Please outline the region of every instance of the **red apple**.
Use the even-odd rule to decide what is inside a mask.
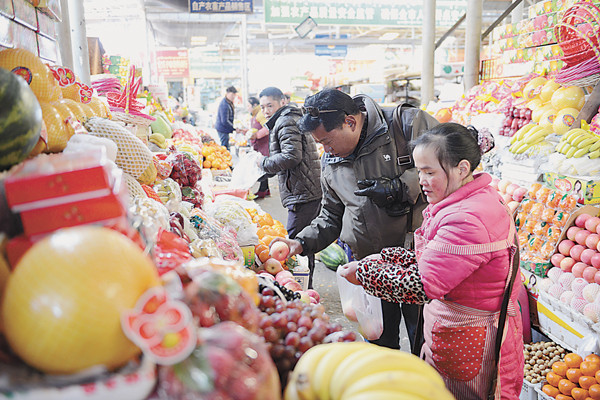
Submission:
[[[511,184],[511,182],[507,180],[503,179],[501,179],[498,183],[498,188],[500,193],[506,193],[506,189],[509,184]]]
[[[582,228],[575,226],[571,226],[573,227],[568,228],[566,235],[569,240],[574,241],[577,233],[582,230]]]
[[[505,204],[507,204],[511,202],[512,200],[512,196],[508,194],[504,193],[505,194],[501,194],[501,196]]]
[[[596,217],[590,217],[585,223],[585,227],[588,231],[592,232],[596,232],[597,228],[600,224],[600,218]]]
[[[585,222],[590,218],[592,218],[592,216],[588,214],[580,214],[575,220],[576,227],[577,226],[581,228],[585,228]]]
[[[576,261],[581,261],[581,254],[585,248],[584,246],[577,244],[572,247],[569,253],[572,258]]]
[[[293,275],[290,271],[286,270],[281,270],[283,271],[278,272],[275,277],[275,280],[280,283],[283,279],[288,278],[293,279]]]
[[[318,303],[320,301],[320,297],[319,293],[315,290],[311,289],[309,289],[305,292],[307,292],[309,296],[316,299]]]
[[[586,240],[589,235],[591,235],[591,232],[585,229],[581,229],[580,231],[576,233],[575,240],[578,244],[583,245],[585,245]]]
[[[508,194],[512,196],[515,190],[519,188],[519,185],[512,183],[508,185],[507,184],[506,190],[506,194]]]
[[[598,271],[599,270],[591,266],[588,266],[583,272],[583,273],[582,277],[589,283],[594,283],[595,279],[595,275]]]
[[[295,280],[292,276],[292,278],[284,278],[280,280],[282,281],[277,281],[281,284],[280,285],[284,286],[288,283],[291,282],[295,282]]]
[[[594,255],[598,252],[594,249],[585,248],[582,252],[580,256],[582,262],[587,263],[585,264],[591,265],[591,260]]]
[[[589,248],[594,250],[597,248],[598,244],[600,241],[600,235],[596,233],[591,233],[586,239],[585,245]]]
[[[270,246],[270,249],[269,254],[274,258],[279,261],[283,261],[286,260],[290,250],[288,245],[284,242],[280,241],[277,241]]]
[[[571,273],[577,278],[581,278],[583,276],[583,272],[589,265],[586,264],[582,262],[576,262],[572,267]]]
[[[600,270],[598,270],[595,274],[594,278],[594,282],[600,284]]]
[[[317,304],[320,302],[318,301],[313,297],[308,297],[310,298],[310,302],[311,306],[313,304]]]
[[[526,194],[527,194],[527,189],[522,187],[516,188],[512,195],[514,201],[521,202]]]
[[[553,266],[558,267],[560,267],[560,263],[565,257],[563,254],[559,253],[555,253],[551,258],[551,262]]]
[[[275,277],[269,273],[265,271],[261,271],[258,275],[266,278],[272,281],[275,280]]]
[[[593,255],[591,259],[591,265],[599,269],[600,269],[600,253],[596,252],[597,253]]]
[[[268,258],[263,265],[264,269],[268,272],[273,275],[275,275],[283,270],[283,268],[280,262],[273,258]]]
[[[283,286],[286,288],[293,291],[298,291],[302,290],[302,286],[297,282],[296,281],[292,281],[287,283]],[[308,297],[310,297],[309,295]]]
[[[560,263],[560,269],[565,272],[571,272],[572,269],[576,261],[570,257],[565,257]]]
[[[559,252],[566,256],[570,256],[570,252],[571,248],[576,244],[572,241],[570,240],[564,240],[559,243],[558,248]]]

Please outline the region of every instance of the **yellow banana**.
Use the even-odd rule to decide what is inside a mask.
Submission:
[[[571,136],[576,135],[577,135],[578,128],[577,128],[569,130],[567,133],[566,133],[562,135],[561,140],[562,141],[566,141],[570,142],[571,138]]]
[[[577,136],[571,140],[571,144],[574,146],[577,146],[586,139],[590,137],[590,135],[586,133],[587,134],[582,134]]]
[[[563,153],[563,148],[564,148],[571,145],[567,142],[559,142],[556,147],[555,150],[556,152]]]
[[[582,157],[586,154],[588,153],[589,147],[585,147],[587,148],[578,149],[578,150],[574,152],[573,156],[574,158],[578,158]]]
[[[360,351],[364,351],[373,352],[380,348],[376,345],[365,342],[342,342],[330,344],[330,351],[322,357],[318,365],[313,371],[312,378],[310,384],[313,391],[319,400],[330,400],[330,384],[331,378],[338,365],[345,359],[350,356],[355,354]]]
[[[525,134],[535,127],[539,126],[538,125],[530,123],[530,124],[525,125],[522,127],[517,131],[515,133],[511,139],[511,144],[522,138]]]
[[[339,400],[344,389],[360,378],[374,373],[393,370],[406,371],[411,371],[425,376],[429,379],[441,385],[444,385],[443,380],[434,368],[419,358],[409,353],[397,350],[385,349],[378,349],[378,351],[371,349],[365,349],[356,352],[343,360],[334,371],[330,381],[330,399]]]
[[[396,391],[391,391],[377,390],[370,392],[364,393],[360,393],[354,396],[350,397],[344,400],[423,400],[423,397],[416,397],[412,395],[400,393]]]
[[[283,399],[286,400],[301,400],[298,394],[295,381],[291,380],[290,380],[286,386],[285,389]]]
[[[569,158],[573,157],[573,156],[578,149],[575,145],[572,145],[567,151],[565,154],[566,157]]]
[[[523,153],[535,143],[531,144],[527,143],[523,143],[522,145],[517,148],[514,152],[516,154],[521,154]],[[540,141],[542,140],[541,138]]]
[[[345,400],[354,396],[360,393],[371,393],[376,390],[393,391],[404,394],[409,394],[422,399],[453,400],[454,398],[447,390],[444,385],[433,381],[427,377],[411,371],[386,371],[372,374],[371,374],[352,383],[344,390],[340,400]]]
[[[596,143],[592,144],[590,147],[589,151],[592,152],[596,151],[596,150],[600,149],[600,138],[599,136],[596,140]]]
[[[310,400],[317,399],[316,393],[312,389],[311,384],[316,368],[323,357],[327,354],[332,351],[332,346],[326,344],[322,344],[312,347],[307,351],[306,351],[298,361],[290,377],[290,382],[294,382],[294,388],[297,393],[295,394],[303,400]]]
[[[587,138],[586,138],[580,142],[579,142],[577,147],[581,149],[587,147],[588,147],[595,143],[597,139],[593,137],[589,137]]]
[[[524,143],[521,141],[517,141],[509,147],[509,151],[514,153],[516,149],[522,145]]]
[[[600,149],[589,153],[588,156],[591,159],[595,159],[599,157],[600,157]]]
[[[577,128],[570,131],[569,132],[569,136],[565,138],[570,142],[568,143],[575,144],[572,142],[583,135],[587,135],[589,133],[588,132],[580,128]]]

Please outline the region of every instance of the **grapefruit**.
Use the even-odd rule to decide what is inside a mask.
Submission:
[[[43,372],[55,374],[72,374],[96,365],[103,365],[110,369],[120,367],[141,351],[122,333],[120,318],[123,312],[134,307],[139,297],[148,289],[159,284],[157,272],[152,262],[135,243],[120,233],[106,228],[87,226],[59,230],[34,245],[22,258],[9,278],[5,289],[2,313],[5,335],[13,351],[31,366]]]
[[[584,92],[582,88],[574,86],[570,86],[568,87],[564,87],[559,89],[554,92],[551,98],[551,104],[556,110],[560,110],[566,108],[574,108],[579,110],[583,107],[585,100]]]

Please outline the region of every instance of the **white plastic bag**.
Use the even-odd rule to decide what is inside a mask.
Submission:
[[[265,174],[257,164],[257,160],[263,157],[259,152],[253,151],[249,151],[241,156],[233,171],[231,180],[229,184],[229,188],[236,189],[250,189],[258,180],[261,176]]]
[[[368,340],[375,340],[379,338],[383,331],[383,318],[380,299],[367,293],[362,286],[352,284],[339,275],[340,268],[338,268],[337,281],[343,313],[349,320],[358,322],[362,334]]]

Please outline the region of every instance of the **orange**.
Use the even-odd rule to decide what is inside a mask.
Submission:
[[[207,158],[203,163],[203,168],[211,168],[211,160],[210,162]]]
[[[564,360],[564,361],[568,368],[579,368],[581,363],[583,362],[583,361],[582,357],[575,353],[569,353],[565,355]]]
[[[257,253],[259,259],[263,264],[268,258],[269,260],[270,256],[268,248],[267,248]]]
[[[557,400],[573,400],[573,397],[566,395],[560,394],[560,393],[554,398]]]
[[[584,389],[589,389],[591,386],[596,384],[597,382],[595,378],[590,376],[584,376],[586,375],[579,377],[579,386]]]
[[[263,217],[267,225],[273,225],[274,221],[272,217],[269,213],[265,213]]]
[[[589,393],[589,397],[593,399],[594,400],[600,400],[600,384],[593,384],[588,390]]]
[[[594,361],[600,363],[600,356],[599,356],[596,354],[588,354],[584,359],[584,361]]]
[[[255,253],[257,254],[261,252],[263,250],[268,250],[268,246],[265,245],[261,243],[259,243],[259,244],[255,246]]]
[[[588,396],[588,390],[581,388],[574,388],[571,393],[572,396],[574,400],[585,400]]]
[[[547,384],[542,387],[542,392],[553,398],[554,398],[559,394],[560,394],[559,390],[555,387],[548,384]]]
[[[546,380],[547,380],[549,384],[555,387],[558,387],[559,381],[564,378],[563,377],[553,372],[548,372],[546,376]]]
[[[576,384],[578,383],[579,379],[583,374],[581,369],[577,368],[569,368],[567,371],[566,375],[567,379]]]
[[[595,361],[583,361],[580,366],[581,372],[582,370],[582,375],[591,376],[595,376],[596,372],[600,370],[600,363]]]
[[[266,235],[262,238],[262,242],[266,245],[268,246],[274,238],[274,237],[270,235]]]
[[[259,239],[263,239],[266,234],[266,229],[265,227],[261,227],[257,229],[257,235]]]
[[[595,380],[596,378],[597,383],[600,383],[600,371],[597,371],[595,375]]]
[[[558,388],[560,391],[562,393],[570,396],[573,388],[577,387],[577,385],[569,380],[567,379],[561,379],[559,382]]]
[[[568,369],[567,364],[566,366],[565,362],[558,361],[552,364],[552,370],[554,373],[563,377],[566,377],[566,373]]]

